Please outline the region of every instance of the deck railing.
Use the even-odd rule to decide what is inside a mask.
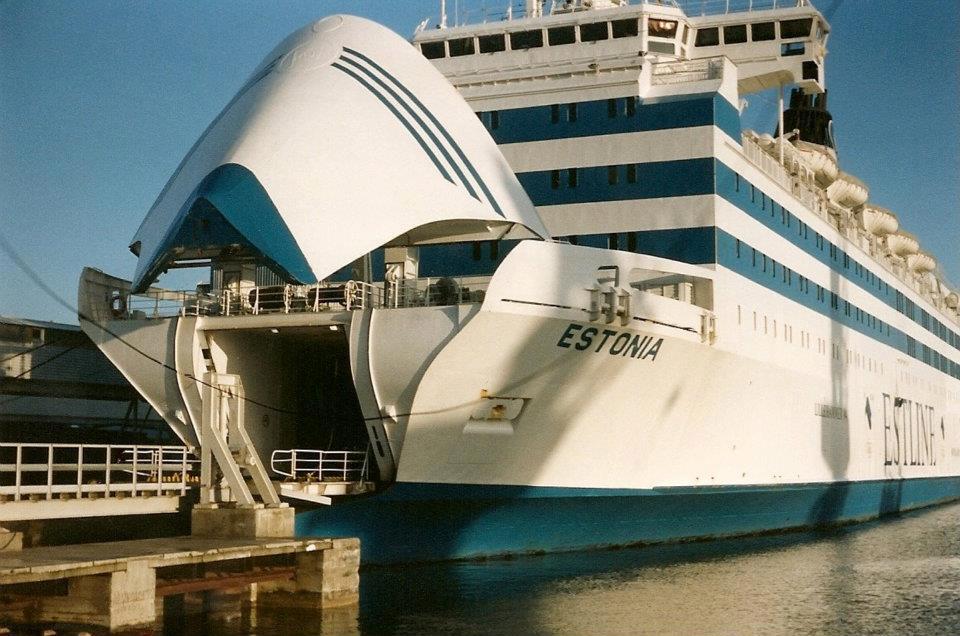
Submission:
[[[5,501],[38,500],[61,498],[91,498],[144,495],[184,495],[193,485],[193,476],[197,462],[185,446],[135,445],[0,443],[0,505]]]
[[[368,451],[332,451],[308,449],[286,449],[273,451],[271,455],[271,468],[276,474],[295,480],[334,481],[351,482],[367,481],[368,477]]]
[[[180,291],[152,290],[124,298],[123,310],[114,314],[116,318],[165,318],[177,316],[225,316],[302,313],[315,313],[333,311],[349,311],[368,308],[398,308],[479,303],[483,301],[490,279],[489,275],[465,277],[432,277],[380,283],[368,283],[357,281],[338,282],[309,285],[275,285],[244,288],[240,291],[229,289],[211,293]]]

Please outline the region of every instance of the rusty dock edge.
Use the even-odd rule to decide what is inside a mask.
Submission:
[[[253,584],[251,598],[260,604],[273,602],[326,609],[358,603],[360,541],[356,538],[261,538],[188,536],[180,537],[36,548],[13,552],[0,552],[0,621],[32,624],[53,622],[95,625],[117,630],[154,625],[160,617],[157,607],[164,596],[229,589]]]

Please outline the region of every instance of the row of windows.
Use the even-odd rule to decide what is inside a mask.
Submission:
[[[876,296],[956,349],[960,350],[960,335],[925,310],[918,309],[914,303],[854,258],[818,233],[813,231],[813,247],[809,246],[811,235],[810,227],[738,174],[734,173],[734,192],[750,193],[749,201],[754,207],[754,217],[759,208],[759,216],[771,224],[779,220],[781,234],[788,236],[812,253],[819,250],[824,256],[820,259],[838,271],[843,270],[847,278],[856,281]],[[792,228],[796,228],[796,235],[792,234]]]
[[[542,29],[535,29],[458,38],[442,41],[420,42],[421,53],[428,59],[463,56],[506,51],[509,43],[509,50],[517,50],[574,44],[581,42],[593,42],[639,36],[641,18],[625,19],[575,25],[564,25]],[[650,38],[674,39],[678,31],[678,21],[650,18],[648,22],[647,34]],[[674,53],[672,44],[669,51],[650,49],[655,52]],[[684,25],[685,41],[689,27]]]
[[[752,327],[753,331],[778,340],[782,334],[783,342],[790,344],[796,344],[801,348],[812,350],[812,333],[800,329],[798,339],[794,339],[794,326],[784,322],[778,330],[778,320],[767,315],[752,311]],[[845,360],[846,364],[858,367],[863,370],[880,374],[884,374],[884,366],[882,362],[873,359],[866,355],[847,348],[844,356],[844,348],[839,344],[831,343],[831,357],[835,360]],[[828,342],[827,338],[817,337],[816,346],[816,353],[825,356]],[[743,318],[744,312],[742,306],[737,305],[737,317],[738,325],[743,326],[744,322]]]
[[[748,30],[750,41],[772,41],[777,39],[776,27],[779,23],[779,35],[780,39],[805,38],[810,36],[813,24],[813,18],[802,18],[782,21],[732,25],[722,27],[711,27],[698,29],[696,34],[695,43],[696,47],[716,46],[721,44],[721,32],[723,36],[722,43],[726,45],[744,43],[748,42]],[[823,34],[821,30],[817,38]]]
[[[798,285],[794,286],[794,272],[762,252],[735,239],[735,252],[737,260],[747,259],[748,250],[752,268],[759,274],[754,277],[762,283],[762,274],[768,274],[777,282],[773,285],[764,285],[776,289],[792,291],[785,296],[811,295],[811,289],[815,290],[816,303],[823,305],[829,304],[829,316],[848,326],[859,327],[860,331],[867,334],[873,333],[878,338],[889,343],[892,336],[897,338],[899,330],[892,334],[890,325],[847,300],[842,298],[835,292],[828,290],[817,284],[810,285],[810,281],[802,276],[795,277]],[[915,339],[905,335],[906,354],[960,380],[960,363],[955,362],[926,345],[918,344]],[[806,305],[813,306],[809,300]]]
[[[624,165],[612,165],[607,167],[607,181],[608,185],[616,185],[622,182],[632,184],[638,183],[638,168],[637,164],[626,164]],[[562,170],[552,170],[550,174],[550,181],[551,189],[559,189],[564,185],[568,188],[575,188],[579,186],[579,168],[569,168]]]

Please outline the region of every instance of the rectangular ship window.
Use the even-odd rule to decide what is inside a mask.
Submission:
[[[695,44],[696,47],[715,46],[719,44],[719,31],[718,27],[713,27],[707,28],[698,29],[696,33]]]
[[[637,183],[637,164],[627,164],[627,183]]]
[[[751,25],[751,37],[753,41],[767,41],[775,39],[775,23],[771,22],[766,22],[764,23],[756,23]]]
[[[724,44],[730,44],[745,43],[747,40],[746,25],[732,25],[723,27],[724,37]]]
[[[632,117],[636,114],[637,97],[626,97],[625,100],[625,113],[627,117]]]
[[[578,172],[577,168],[569,168],[568,171],[568,187],[573,188],[578,187]]]
[[[626,19],[624,20],[615,20],[611,22],[613,38],[633,37],[639,34],[637,19]]]
[[[677,22],[673,20],[667,20],[650,18],[648,22],[648,35],[652,37],[672,39],[675,38],[677,30]]]
[[[567,109],[567,120],[571,122],[577,122],[577,117],[578,109],[576,103],[569,103]]]
[[[608,118],[615,118],[617,114],[617,100],[612,98],[607,100],[607,114]]]
[[[452,57],[471,55],[475,54],[474,41],[473,37],[452,39],[448,41],[449,50],[449,55]]]
[[[571,25],[567,26],[556,27],[548,29],[548,41],[551,46],[570,44],[574,44],[576,40],[575,33],[575,27]]]
[[[785,20],[780,22],[780,37],[783,39],[803,37],[807,37],[810,35],[812,26],[812,18],[803,18],[805,19]]]
[[[560,170],[551,170],[551,189],[559,189],[560,185]]]
[[[608,185],[617,185],[619,178],[619,166],[608,166]]]
[[[586,42],[599,41],[608,39],[608,22],[602,22],[598,23],[580,24],[580,38],[581,42]]]
[[[426,59],[437,59],[445,57],[445,41],[440,41],[438,42],[422,42],[420,45],[421,52]]]
[[[478,37],[479,49],[480,53],[492,53],[506,51],[505,34],[493,34],[491,35],[482,35]]]
[[[559,104],[552,104],[551,107],[551,123],[558,123],[560,120],[560,108]]]
[[[536,30],[523,31],[510,33],[510,42],[512,50],[523,50],[533,48],[538,48],[543,46],[543,30]]]

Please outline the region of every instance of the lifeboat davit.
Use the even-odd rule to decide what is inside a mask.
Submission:
[[[836,150],[823,145],[808,142],[801,140],[794,141],[794,147],[799,157],[814,173],[815,178],[819,185],[825,188],[832,184],[837,178],[839,173]]]
[[[919,252],[919,242],[913,235],[903,231],[899,231],[886,237],[887,246],[893,254],[905,258]]]
[[[936,267],[936,261],[933,256],[925,252],[919,251],[917,253],[908,255],[907,258],[907,264],[910,269],[917,273],[923,273],[932,272]]]
[[[870,204],[866,204],[859,213],[861,225],[865,231],[876,236],[880,237],[895,233],[899,227],[899,223],[895,214],[888,209]]]
[[[830,200],[839,205],[849,208],[854,208],[861,205],[867,201],[869,191],[866,185],[860,180],[852,175],[839,170],[836,179],[827,189],[827,193]]]

